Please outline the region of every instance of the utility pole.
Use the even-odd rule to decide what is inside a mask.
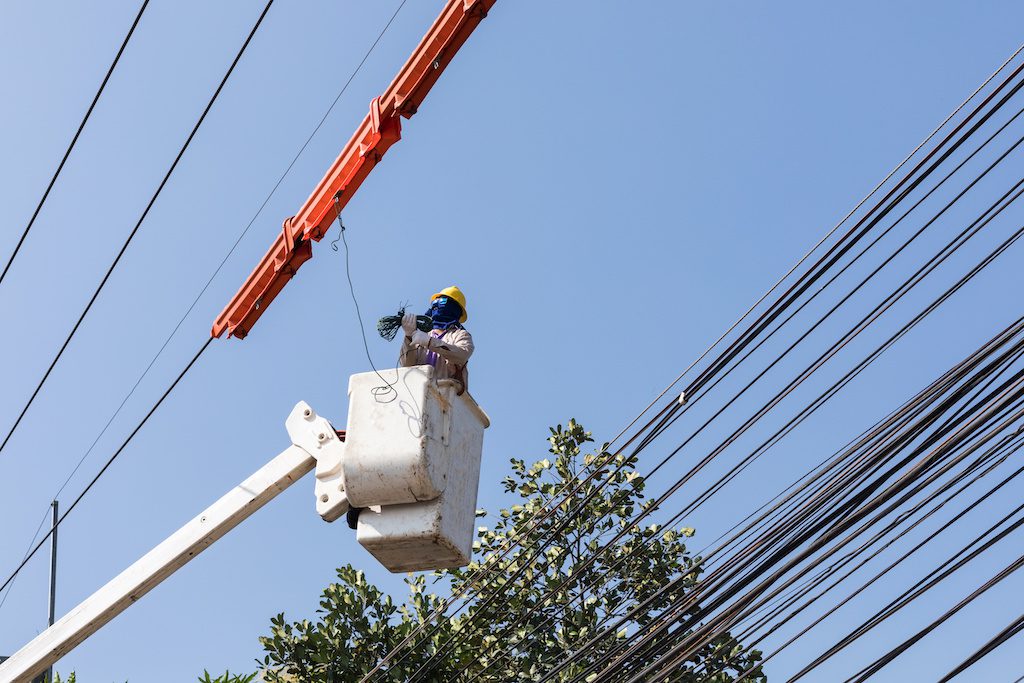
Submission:
[[[51,504],[52,510],[49,585],[48,620],[48,627],[53,626],[55,619],[55,598],[56,586],[57,552],[58,510],[58,500],[53,500]],[[53,668],[52,665],[46,671],[44,679],[45,683],[52,683],[53,679]]]

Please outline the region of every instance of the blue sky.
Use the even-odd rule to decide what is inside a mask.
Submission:
[[[1018,46],[1024,9],[1014,2],[709,3],[500,0],[345,212],[356,290],[368,321],[455,282],[467,292],[474,338],[473,393],[494,420],[487,434],[479,505],[495,509],[508,457],[541,458],[547,426],[575,416],[601,440],[615,435]],[[62,361],[0,459],[0,568],[14,567],[54,493],[258,208],[398,3],[278,2]],[[245,341],[219,340],[62,528],[58,615],[70,608],[287,445],[283,419],[300,398],[343,425],[347,376],[367,369],[340,256],[325,241]],[[263,3],[154,0],[0,293],[0,425],[13,420],[135,221],[259,12]],[[401,593],[401,581],[378,568],[345,528],[318,520],[309,481],[299,483],[68,656],[59,667],[87,681],[182,681],[206,669],[250,670],[271,615],[308,616],[337,565],[351,561],[388,589]],[[136,2],[48,5],[0,3],[0,224],[0,254],[9,255],[137,9]],[[1013,251],[879,363],[809,425],[694,518],[697,548],[750,511],[737,503],[773,494],[1018,315],[1020,253]],[[309,192],[443,5],[415,0],[408,3],[341,101],[66,493],[77,493],[206,337],[210,323]],[[1017,614],[1018,579],[972,607],[886,671],[892,676],[943,673]],[[828,681],[953,602],[1013,554],[1004,547],[819,672]],[[0,654],[10,653],[46,626],[46,563],[42,555],[29,564],[0,613]],[[781,680],[870,610],[870,600],[786,652],[767,671]],[[1023,673],[1007,647],[976,667],[979,678],[1008,681]],[[1009,491],[980,511],[976,527],[997,516],[1020,492]],[[371,336],[371,352],[380,367],[392,362],[397,348]],[[905,315],[949,280],[925,285]],[[980,203],[969,203],[951,221],[977,213]]]

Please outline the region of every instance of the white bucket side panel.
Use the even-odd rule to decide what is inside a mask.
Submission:
[[[484,429],[490,422],[469,395],[457,396],[451,388],[442,386],[441,393],[451,408],[447,448],[449,469],[445,491],[435,500],[421,503],[383,506],[379,512],[364,510],[360,515],[357,539],[379,562],[392,572],[415,571],[465,566],[471,558]]]
[[[431,387],[433,367],[417,366],[384,372],[385,378],[392,382],[397,372],[396,399],[389,401],[378,400],[373,390],[383,384],[376,373],[363,373],[351,376],[349,386],[349,407],[344,464],[346,494],[351,505],[361,507],[418,502],[437,498],[444,489],[447,470],[441,441],[443,420],[441,403]]]

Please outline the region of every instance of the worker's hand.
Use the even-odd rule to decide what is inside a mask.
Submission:
[[[402,317],[401,325],[404,332],[407,337],[412,337],[417,330],[417,317],[415,313],[407,312]]]
[[[431,337],[428,333],[418,330],[413,333],[411,341],[412,345],[421,347],[428,350]]]

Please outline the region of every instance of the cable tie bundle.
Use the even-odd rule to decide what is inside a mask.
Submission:
[[[401,325],[405,312],[405,307],[399,309],[396,315],[383,316],[378,321],[377,326],[377,330],[380,336],[389,342],[394,339]],[[429,332],[432,328],[433,324],[433,320],[430,316],[422,315],[416,315],[417,329],[424,332]]]

